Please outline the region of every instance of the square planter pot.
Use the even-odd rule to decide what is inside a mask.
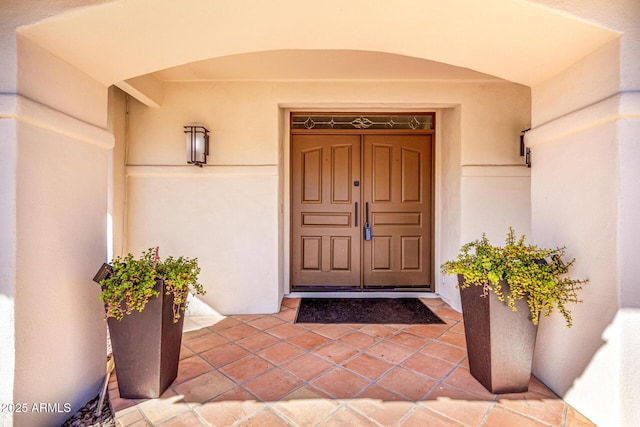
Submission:
[[[487,297],[482,296],[482,287],[473,285],[466,288],[460,288],[467,350],[471,375],[475,378],[489,391],[494,394],[526,392],[530,381],[533,354],[538,327],[532,323],[529,307],[524,299],[516,301],[517,312],[513,312],[507,304],[498,300],[497,296],[491,291]],[[505,281],[501,287],[508,292],[508,286]],[[459,284],[464,282],[463,276],[459,276]]]
[[[170,386],[177,376],[184,316],[180,316],[179,322],[173,323],[173,295],[166,295],[163,280],[157,280],[155,290],[160,292],[159,297],[150,299],[142,312],[134,311],[120,320],[108,318],[108,324],[120,396],[124,398],[157,398]]]

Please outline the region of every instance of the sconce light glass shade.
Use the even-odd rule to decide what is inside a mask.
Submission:
[[[187,163],[202,167],[202,165],[207,163],[207,157],[209,154],[209,132],[203,125],[185,125],[184,130],[186,138]]]

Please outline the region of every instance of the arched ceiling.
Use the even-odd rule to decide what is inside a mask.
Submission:
[[[459,67],[423,59],[388,53],[347,50],[277,50],[239,54],[207,59],[162,70],[153,73],[155,77],[162,81],[277,80],[393,80],[397,79],[410,80],[499,80],[496,77]]]
[[[20,33],[79,69],[107,85],[153,73],[161,80],[244,79],[350,79],[373,78],[422,79],[486,79],[499,78],[531,86],[561,71],[617,36],[616,32],[524,0],[397,0],[393,1],[361,0],[325,0],[314,2],[286,0],[189,0],[173,1],[117,0],[98,5],[76,8],[21,29]]]

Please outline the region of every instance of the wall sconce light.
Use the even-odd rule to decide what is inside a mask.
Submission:
[[[525,144],[525,133],[531,130],[531,128],[529,128],[522,131],[521,130],[520,139],[520,156],[524,156],[527,167],[531,167],[531,153],[530,148],[526,147]]]
[[[184,130],[186,137],[187,163],[202,167],[202,165],[207,163],[207,157],[209,154],[209,132],[203,125],[198,124],[184,126]]]

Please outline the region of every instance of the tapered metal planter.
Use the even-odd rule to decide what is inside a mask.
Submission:
[[[166,295],[163,280],[157,280],[155,290],[160,292],[159,298],[150,298],[142,312],[134,311],[120,320],[108,317],[108,324],[120,396],[124,398],[157,398],[170,386],[177,376],[184,316],[180,316],[179,322],[173,323],[173,295]]]
[[[528,391],[533,355],[538,327],[532,323],[529,308],[525,300],[518,300],[516,304],[517,311],[514,312],[491,291],[487,297],[482,297],[482,287],[472,285],[466,288],[460,288],[468,357],[471,374],[488,390],[495,394],[524,392]],[[508,291],[508,284],[504,282],[501,289]],[[463,284],[464,278],[459,275],[459,283]]]

